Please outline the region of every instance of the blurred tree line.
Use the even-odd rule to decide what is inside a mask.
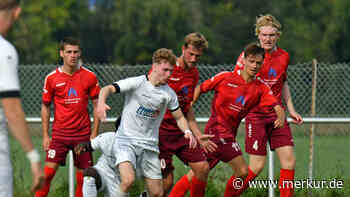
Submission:
[[[89,0],[32,0],[30,1],[22,1],[22,15],[10,35],[10,39],[15,43],[20,55],[21,64],[57,63],[59,59],[58,50],[58,42],[65,36],[78,36],[82,43],[84,61],[92,63],[135,64],[149,64],[154,50],[163,47],[173,49],[177,55],[181,55],[181,47],[184,36],[188,33],[198,31],[203,33],[209,41],[209,49],[203,57],[202,63],[209,64],[234,63],[236,59],[244,46],[249,42],[257,40],[254,34],[254,25],[256,17],[261,14],[271,13],[279,19],[283,26],[283,32],[279,45],[291,54],[291,63],[305,62],[317,57],[319,61],[334,62],[350,61],[350,37],[346,35],[350,32],[350,1],[346,0],[298,0],[290,1],[270,0],[254,1],[232,0],[96,0],[94,6],[89,5]]]

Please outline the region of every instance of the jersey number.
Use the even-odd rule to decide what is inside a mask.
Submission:
[[[258,150],[258,141],[256,139],[252,147],[254,150]]]
[[[48,158],[52,158],[50,159],[55,158],[56,151],[52,149],[51,149],[49,150],[48,151]]]

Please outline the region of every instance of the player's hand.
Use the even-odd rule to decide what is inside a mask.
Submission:
[[[274,128],[282,128],[284,125],[285,119],[284,115],[283,117],[277,118],[274,122]]]
[[[97,135],[97,133],[96,132],[92,132],[90,136],[90,140],[94,139]]]
[[[111,109],[108,105],[104,103],[102,104],[99,103],[97,106],[97,115],[99,119],[103,122],[107,121],[106,120],[107,114],[106,116],[106,111]]]
[[[195,148],[197,145],[197,141],[193,135],[192,132],[185,132],[184,138],[185,137],[187,139],[189,139],[189,147],[191,148]]]
[[[91,145],[89,141],[87,142],[83,142],[79,144],[74,147],[74,152],[78,155],[84,152],[89,152],[93,151]]]
[[[204,134],[206,135],[202,135],[197,138],[198,141],[200,145],[203,149],[205,152],[206,153],[213,152],[217,149],[217,145],[209,139],[215,136],[213,135],[208,135]]]
[[[48,151],[50,143],[51,143],[51,140],[49,136],[43,136],[42,144],[44,151]]]
[[[44,174],[41,167],[40,162],[34,162],[36,163],[31,163],[31,167],[33,180],[32,184],[31,191],[34,192],[41,188],[43,186],[44,182]]]
[[[298,125],[301,125],[303,123],[303,119],[300,114],[299,114],[296,112],[291,112],[289,113],[292,119],[292,122]]]

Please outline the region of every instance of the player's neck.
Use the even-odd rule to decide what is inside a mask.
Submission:
[[[190,70],[190,67],[185,63],[183,55],[177,59],[177,63],[178,62],[180,67],[186,71]]]
[[[277,50],[277,46],[275,46],[271,49],[267,50],[264,51],[267,52],[269,54],[270,54]]]
[[[73,66],[69,66],[64,64],[61,68],[62,72],[63,72],[70,75],[74,74],[74,72],[75,72],[79,69],[79,65]]]
[[[255,76],[252,76],[247,73],[248,72],[243,69],[241,72],[241,75],[243,79],[246,83],[248,83],[254,80]]]

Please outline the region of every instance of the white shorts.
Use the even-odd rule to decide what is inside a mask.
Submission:
[[[5,119],[1,108],[0,109],[0,197],[12,197],[13,195],[13,186],[12,182],[13,182],[12,172],[12,168],[10,160],[10,155],[8,139],[8,131],[7,131]]]
[[[99,192],[103,192],[105,197],[117,197],[117,194],[120,189],[119,190],[120,182],[120,177],[118,172],[112,168],[105,162],[107,160],[99,159],[99,161],[92,167],[95,168],[97,170],[100,176],[102,185],[101,184],[101,189],[100,187]]]
[[[159,153],[134,144],[129,141],[125,140],[117,140],[117,143],[114,144],[113,149],[116,158],[116,166],[123,162],[128,161],[133,165],[135,171],[137,176],[142,176],[146,178],[153,179],[162,179],[161,171],[161,167],[159,157]]]

